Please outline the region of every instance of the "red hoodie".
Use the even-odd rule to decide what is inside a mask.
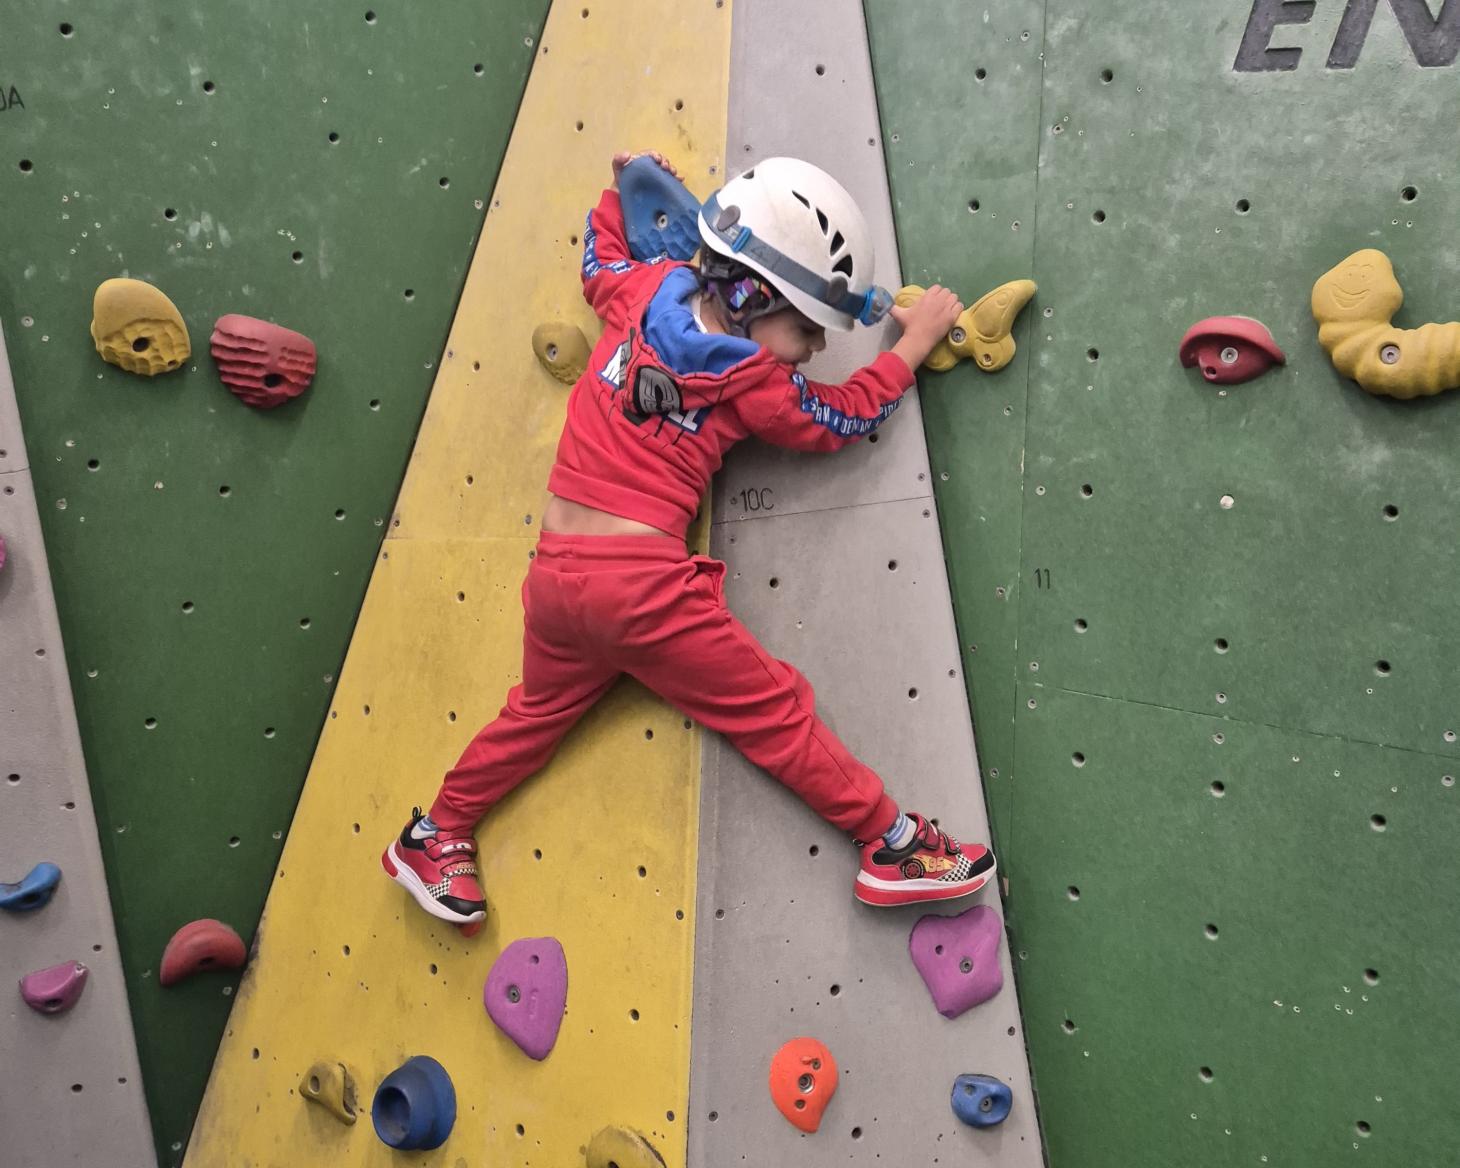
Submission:
[[[807,451],[833,451],[874,431],[896,408],[915,378],[903,359],[886,351],[839,386],[811,382],[764,347],[720,373],[676,373],[643,338],[641,324],[646,308],[669,272],[687,265],[665,260],[639,264],[630,258],[618,192],[609,189],[589,216],[584,235],[583,279],[585,296],[605,325],[585,372],[573,389],[548,488],[554,495],[649,525],[683,538],[727,449],[752,434],[776,445]]]

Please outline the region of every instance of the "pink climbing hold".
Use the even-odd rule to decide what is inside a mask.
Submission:
[[[1275,364],[1285,364],[1285,355],[1265,325],[1255,319],[1243,316],[1220,316],[1207,318],[1194,324],[1183,337],[1179,349],[1180,362],[1186,367],[1199,367],[1205,379],[1216,384],[1239,384],[1259,376]]]
[[[0,569],[3,569],[6,559],[6,545],[3,536],[0,536]]]
[[[504,949],[489,972],[484,989],[484,1005],[493,1022],[530,1057],[540,1061],[546,1057],[555,1044],[566,1006],[567,982],[567,962],[561,945],[554,937],[517,940]]]
[[[21,978],[19,983],[22,997],[32,1009],[45,1014],[58,1014],[70,1010],[80,998],[88,978],[88,968],[80,962],[68,961],[51,967],[33,972]]]
[[[210,347],[222,380],[231,391],[248,405],[262,409],[274,408],[302,394],[311,382],[316,370],[317,355],[315,344],[302,334],[275,324],[240,314],[227,314],[218,319],[211,337]]]
[[[170,986],[196,973],[208,970],[241,968],[246,962],[247,951],[242,939],[230,926],[213,919],[201,919],[189,923],[178,930],[169,941],[163,953],[159,973],[159,981],[162,986]]]
[[[998,913],[990,906],[980,905],[956,916],[925,916],[916,923],[910,934],[909,948],[913,961],[929,990],[938,1011],[946,1017],[953,1018],[996,995],[1002,987],[1003,977],[998,958],[1002,924]]]

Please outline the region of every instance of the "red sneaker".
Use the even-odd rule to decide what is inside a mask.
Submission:
[[[977,892],[992,878],[996,870],[995,857],[989,849],[980,844],[962,845],[918,814],[908,812],[917,827],[912,840],[899,850],[890,848],[884,839],[862,846],[861,867],[856,881],[855,896],[862,903],[880,907],[956,899]]]
[[[408,824],[382,855],[382,865],[389,876],[408,891],[421,907],[435,917],[460,925],[474,924],[483,920],[485,915],[484,895],[477,878],[477,869],[473,859],[478,848],[471,834],[440,829],[426,830],[419,825],[424,817],[420,807],[416,807]]]

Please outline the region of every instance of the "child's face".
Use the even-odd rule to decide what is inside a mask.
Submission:
[[[802,364],[825,348],[825,329],[790,306],[753,320],[748,327],[749,339],[765,347],[780,361],[795,365]]]

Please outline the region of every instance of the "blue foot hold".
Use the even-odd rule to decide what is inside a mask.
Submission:
[[[1007,1118],[1012,1106],[1012,1093],[1010,1088],[997,1077],[979,1074],[965,1074],[957,1077],[953,1087],[951,1102],[953,1112],[962,1122],[975,1127],[991,1127],[999,1125]]]
[[[700,246],[698,219],[701,204],[679,180],[646,155],[630,162],[620,174],[619,187],[630,252],[634,259],[644,261],[666,254],[673,259],[683,261],[691,259]]]
[[[43,907],[52,897],[62,875],[61,869],[53,863],[44,862],[38,864],[18,883],[0,883],[0,909],[16,912],[32,911]]]
[[[456,1117],[456,1097],[452,1081],[443,1066],[431,1057],[418,1055],[411,1058],[385,1078],[376,1091],[372,1106],[372,1119],[376,1133],[385,1144],[396,1149],[409,1150],[438,1148],[448,1138]]]

